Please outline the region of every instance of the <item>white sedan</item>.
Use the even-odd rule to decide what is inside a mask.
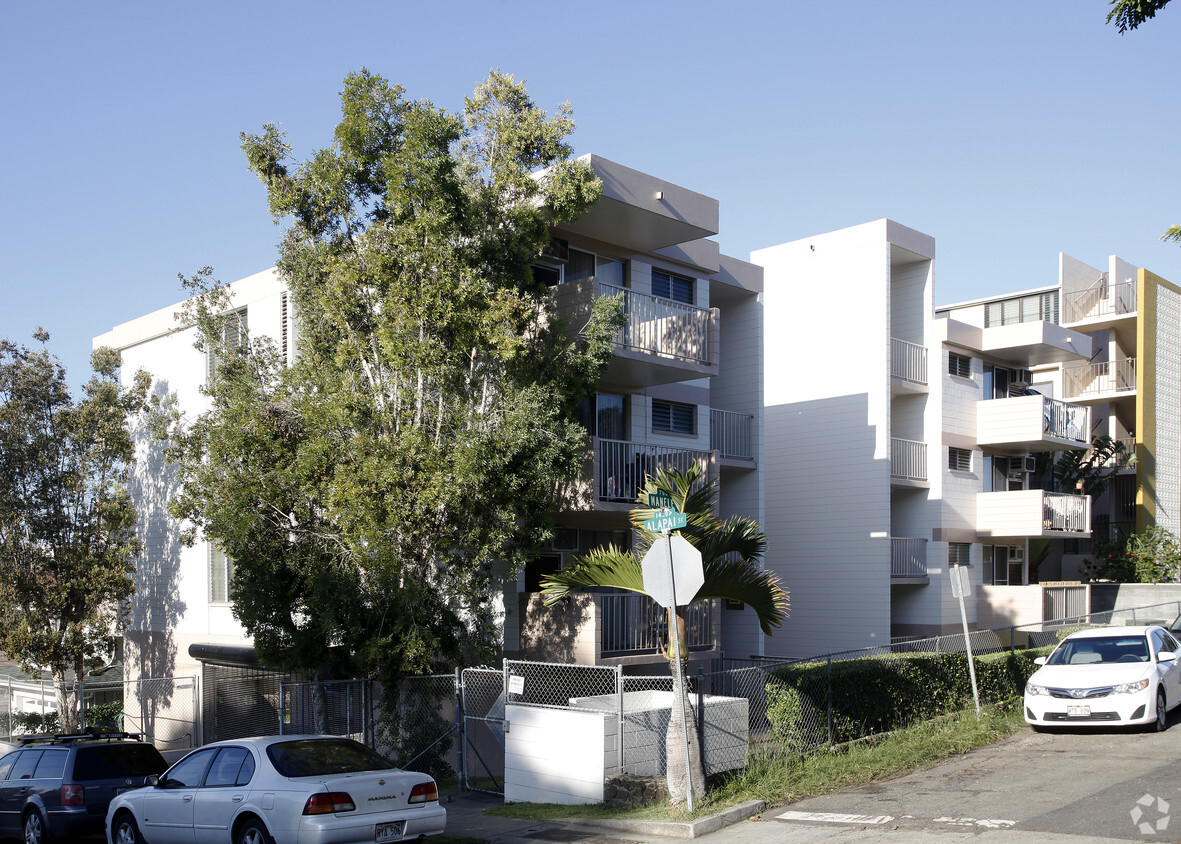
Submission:
[[[1135,626],[1086,629],[1069,634],[1048,657],[1039,657],[1034,661],[1041,666],[1028,680],[1024,694],[1025,720],[1036,729],[1055,726],[1149,724],[1157,731],[1165,730],[1168,710],[1181,702],[1181,666],[1177,658],[1181,647],[1170,632],[1158,626]]]
[[[188,844],[344,844],[348,842],[393,842],[444,832],[446,812],[439,804],[436,782],[428,775],[400,770],[365,745],[348,739],[328,736],[299,735],[250,738],[212,743],[190,753],[160,775],[155,784],[118,795],[110,804],[105,822],[109,844],[172,844],[179,841]]]

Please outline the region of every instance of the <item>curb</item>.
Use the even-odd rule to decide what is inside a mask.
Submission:
[[[725,827],[748,819],[766,810],[765,802],[756,800],[731,807],[715,815],[687,822],[612,819],[597,819],[575,818],[555,819],[554,822],[568,825],[638,833],[680,839],[692,839],[713,833]]]

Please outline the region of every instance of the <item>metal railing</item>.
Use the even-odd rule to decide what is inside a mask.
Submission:
[[[922,538],[891,537],[891,577],[921,577],[927,575],[926,562],[927,540]]]
[[[891,450],[890,461],[891,477],[900,479],[924,481],[928,479],[927,470],[927,443],[899,438],[891,438]]]
[[[927,347],[897,338],[891,338],[891,376],[923,385],[928,383],[927,364]]]
[[[627,320],[615,341],[624,347],[706,364],[713,363],[710,336],[714,320],[710,310],[613,285],[597,282],[597,296],[622,296]]]
[[[1043,403],[1043,433],[1048,436],[1082,442],[1088,442],[1087,434],[1090,416],[1089,408],[1044,396]]]
[[[598,497],[603,500],[629,502],[635,501],[647,475],[655,475],[659,469],[673,469],[684,471],[695,463],[700,463],[707,467],[712,456],[711,452],[626,441],[598,439]]]
[[[656,653],[660,648],[668,646],[668,613],[648,595],[634,594],[604,594],[596,596],[601,608],[602,656],[615,656],[628,653]],[[686,608],[687,618],[687,638],[690,649],[712,648],[714,644],[713,625],[714,606],[711,601],[699,601]]]
[[[1046,492],[1043,497],[1044,527],[1050,530],[1074,532],[1084,532],[1089,530],[1089,497],[1085,496]]]
[[[1064,386],[1066,394],[1071,397],[1079,397],[1106,393],[1127,392],[1136,390],[1136,359],[1129,357],[1112,362],[1108,361],[1073,365],[1064,368]]]
[[[752,415],[730,411],[710,409],[710,450],[718,451],[722,457],[739,458],[754,458],[752,430],[754,419]]]
[[[1130,280],[1108,285],[1105,274],[1101,280],[1088,289],[1071,293],[1065,297],[1064,308],[1066,322],[1078,322],[1083,320],[1115,315],[1134,314],[1137,309],[1137,294],[1135,281]]]

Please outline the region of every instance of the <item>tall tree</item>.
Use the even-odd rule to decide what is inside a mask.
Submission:
[[[406,101],[401,88],[363,70],[346,78],[334,144],[300,163],[275,125],[241,139],[248,161],[266,187],[272,216],[288,223],[277,266],[295,306],[298,357],[290,366],[259,339],[242,344],[224,325],[228,293],[203,272],[191,281],[197,292],[190,315],[219,365],[209,384],[210,412],[172,435],[183,489],[173,510],[235,561],[229,599],[262,658],[270,664],[322,675],[348,670],[386,679],[487,656],[501,641],[495,607],[502,575],[514,572],[549,533],[559,484],[578,475],[586,437],[575,412],[608,360],[620,318],[618,302],[600,302],[589,324],[570,331],[553,310],[551,292],[531,269],[549,242],[551,225],[583,214],[601,195],[590,167],[569,160],[570,107],[546,115],[512,77],[493,72],[454,115],[423,101]]]
[[[127,420],[144,407],[149,380],[146,373],[137,373],[129,390],[119,388],[119,353],[106,347],[92,354],[93,375],[78,402],[71,397],[64,367],[48,351],[49,334],[40,328],[33,336],[43,346],[38,350],[0,340],[0,647],[26,671],[48,670],[53,674],[60,724],[67,730],[77,725],[78,702],[70,671],[76,680],[109,657],[125,618],[126,600],[134,591],[133,573],[140,546],[135,533],[136,513],[126,489],[127,471],[135,456]]]
[[[770,636],[788,614],[789,598],[776,575],[761,568],[759,563],[766,546],[765,536],[755,521],[735,515],[724,521],[715,516],[717,484],[703,482],[699,463],[686,471],[660,470],[655,477],[647,477],[630,517],[637,541],[634,553],[611,545],[595,549],[566,567],[542,579],[542,590],[547,605],[555,604],[576,589],[610,587],[646,594],[640,561],[655,542],[663,538],[643,526],[657,511],[648,506],[650,494],[662,492],[670,496],[677,510],[686,514],[687,526],[677,531],[701,553],[705,581],[691,603],[712,599],[738,600],[754,611],[763,632]],[[691,729],[687,738],[683,736],[681,719],[674,715],[670,720],[666,741],[666,778],[672,804],[685,802],[690,781],[695,794],[701,794],[705,783],[697,732]],[[688,660],[687,605],[668,608],[669,630],[677,632],[682,662]],[[674,700],[684,712],[689,707],[686,689],[674,689]],[[690,753],[688,770],[681,749],[687,739]],[[674,670],[671,641],[663,653]]]
[[[1170,2],[1170,0],[1110,0],[1109,4],[1112,8],[1106,19],[1107,23],[1115,22],[1121,34],[1137,28],[1143,23],[1152,18]]]

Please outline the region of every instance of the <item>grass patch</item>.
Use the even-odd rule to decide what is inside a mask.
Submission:
[[[544,821],[559,818],[616,818],[683,821],[714,814],[730,806],[761,799],[770,807],[846,787],[897,776],[1002,740],[1025,728],[1019,704],[984,708],[979,722],[973,711],[961,712],[878,736],[852,742],[842,747],[804,756],[783,754],[753,757],[745,769],[711,778],[706,796],[697,800],[694,813],[659,805],[630,809],[613,809],[602,804],[572,805],[519,803],[489,808],[487,814]]]

